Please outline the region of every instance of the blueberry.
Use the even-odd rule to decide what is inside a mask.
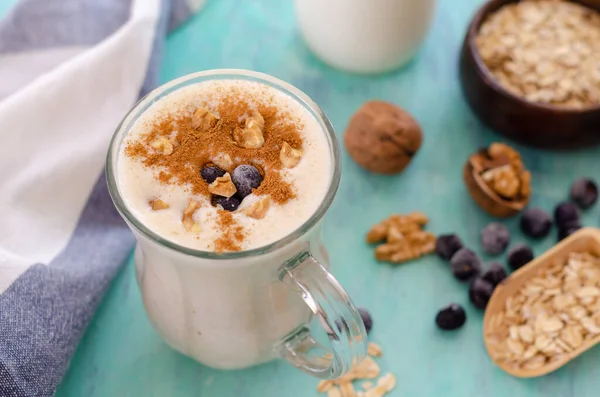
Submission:
[[[524,211],[520,220],[520,227],[525,235],[535,238],[541,238],[547,236],[550,230],[552,223],[552,219],[548,213],[538,208],[532,208]]]
[[[524,244],[517,244],[510,249],[507,256],[508,263],[510,267],[514,270],[518,269],[532,260],[534,257],[532,249],[528,246]]]
[[[457,235],[453,234],[439,235],[436,240],[435,249],[436,254],[441,258],[445,260],[450,260],[455,253],[463,247],[463,243]]]
[[[504,251],[510,242],[510,233],[507,227],[500,223],[489,223],[481,232],[481,241],[484,251],[492,255],[498,255]]]
[[[358,311],[364,324],[367,335],[371,330],[373,325],[373,321],[371,316],[370,314],[366,309],[362,308],[357,308]],[[342,318],[334,321],[339,332],[341,332],[343,328],[349,328],[347,323],[345,319]],[[344,327],[342,326],[345,325]]]
[[[572,223],[563,228],[559,228],[558,232],[557,241],[560,241],[569,236],[577,231],[582,227],[580,224],[576,223]]]
[[[201,171],[200,173],[203,179],[209,184],[213,183],[218,177],[221,177],[225,175],[226,171],[214,165],[208,165],[210,166],[205,166]]]
[[[466,314],[463,308],[459,305],[453,303],[442,309],[438,313],[436,317],[435,321],[438,327],[443,330],[453,330],[457,329],[461,327],[465,324],[466,320]]]
[[[586,178],[582,178],[575,181],[572,185],[570,190],[570,194],[571,200],[577,204],[580,208],[585,209],[590,207],[595,204],[598,198],[598,189],[597,185],[593,180]]]
[[[500,263],[496,262],[492,262],[488,267],[483,274],[481,278],[490,283],[495,287],[507,277],[506,271]]]
[[[366,309],[362,308],[358,308],[358,311],[363,321],[367,334],[371,331],[373,323],[373,322],[372,318],[370,314]]]
[[[481,278],[475,278],[469,287],[469,297],[471,301],[477,308],[481,309],[485,309],[489,301],[494,290],[494,286],[489,282]]]
[[[340,331],[340,333],[345,329],[349,329],[348,323],[347,322],[344,318],[340,318],[340,319],[335,320],[336,327],[339,333]],[[333,339],[338,340],[340,339],[336,337]]]
[[[223,196],[213,195],[211,199],[212,205],[215,206],[220,205],[225,210],[230,211],[234,211],[238,208],[241,203],[241,199],[235,195],[228,198]]]
[[[455,277],[461,281],[465,281],[478,274],[481,268],[481,262],[478,256],[472,251],[466,248],[462,248],[453,255],[450,261],[452,272]]]
[[[258,169],[251,165],[241,165],[236,167],[231,176],[233,182],[237,190],[237,195],[242,199],[252,193],[252,189],[258,188],[263,179],[263,178]]]
[[[555,209],[554,214],[555,222],[559,228],[566,228],[568,224],[575,222],[578,223],[579,221],[579,211],[577,205],[571,202],[561,202]]]

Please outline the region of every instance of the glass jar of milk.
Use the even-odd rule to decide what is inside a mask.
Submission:
[[[315,54],[331,66],[344,70],[360,73],[378,73],[392,70],[404,64],[414,56],[425,37],[431,22],[436,0],[294,0],[299,28],[306,42]]]

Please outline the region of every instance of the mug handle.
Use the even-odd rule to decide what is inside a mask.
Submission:
[[[286,336],[278,347],[278,353],[291,364],[309,374],[322,379],[334,379],[343,375],[365,358],[367,353],[367,334],[361,317],[347,293],[331,273],[308,252],[304,252],[282,266],[280,280],[293,288],[302,298],[316,316],[327,335],[330,343],[330,350],[320,344],[313,338],[307,325],[301,326]]]

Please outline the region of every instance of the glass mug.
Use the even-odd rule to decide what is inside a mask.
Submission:
[[[332,201],[339,185],[341,169],[340,149],[332,125],[320,109],[308,96],[289,84],[264,74],[241,70],[216,70],[196,73],[172,81],[156,89],[141,100],[125,117],[112,138],[107,159],[107,182],[114,204],[135,235],[137,242],[135,253],[136,274],[144,305],[151,323],[166,342],[176,350],[208,366],[224,369],[244,368],[280,357],[309,374],[325,379],[340,377],[365,357],[367,340],[364,324],[349,296],[328,270],[328,257],[322,242],[321,221]],[[270,245],[240,252],[216,253],[196,250],[173,243],[156,234],[133,216],[121,196],[116,169],[122,141],[135,121],[155,102],[176,90],[203,81],[226,79],[246,80],[260,82],[290,96],[308,110],[320,125],[328,141],[333,170],[328,191],[318,209],[300,228]],[[310,331],[309,322],[314,314],[329,339],[325,346],[316,341]]]

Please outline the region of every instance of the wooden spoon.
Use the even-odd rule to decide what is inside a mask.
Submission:
[[[497,317],[496,314],[504,310],[507,298],[516,294],[523,286],[525,282],[537,276],[539,271],[549,268],[558,263],[566,263],[568,255],[573,252],[587,252],[600,257],[600,229],[590,228],[585,228],[578,231],[553,247],[542,255],[536,258],[512,274],[497,286],[488,304],[485,312],[483,329],[484,341],[487,350],[495,364],[508,373],[516,377],[525,378],[535,377],[547,374],[557,369],[600,342],[600,334],[589,340],[585,340],[577,349],[563,354],[561,359],[549,362],[536,369],[525,369],[495,358],[493,352],[497,342],[490,335]]]

